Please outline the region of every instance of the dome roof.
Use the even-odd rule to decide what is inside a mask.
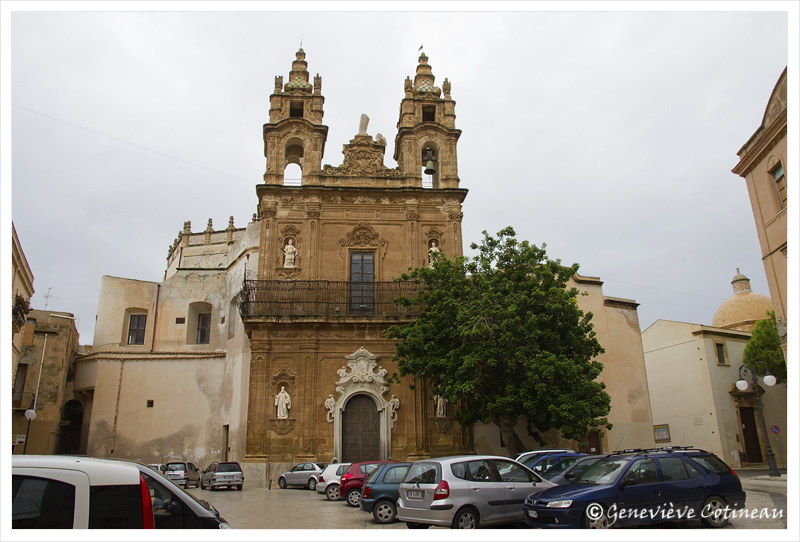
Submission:
[[[751,291],[749,279],[737,269],[737,273],[732,282],[734,294],[722,303],[713,317],[712,326],[721,328],[736,329],[742,331],[751,331],[757,321],[768,317],[767,313],[773,309],[772,303],[769,297],[755,293]]]

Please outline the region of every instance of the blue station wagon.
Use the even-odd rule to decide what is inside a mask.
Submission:
[[[566,485],[558,486],[529,496],[523,504],[527,526],[550,528],[603,528],[678,520],[700,519],[706,526],[716,528],[728,524],[730,511],[744,508],[746,497],[738,477],[729,466],[712,453],[688,447],[619,451],[597,461]]]

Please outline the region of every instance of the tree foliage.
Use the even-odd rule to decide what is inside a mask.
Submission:
[[[775,376],[778,382],[786,382],[787,372],[786,364],[780,342],[775,313],[770,310],[769,318],[758,321],[752,331],[750,339],[745,347],[743,355],[743,361],[751,366],[757,361],[763,361],[768,368],[771,374]],[[760,371],[758,375],[763,376]]]
[[[431,382],[430,394],[444,397],[457,408],[455,419],[464,427],[476,422],[498,424],[510,455],[519,450],[521,444],[513,428],[521,417],[528,419],[527,432],[541,444],[545,444],[539,432],[556,428],[567,438],[579,439],[583,433],[609,426],[610,398],[603,383],[595,381],[604,367],[594,359],[603,352],[594,332],[591,313],[583,313],[577,303],[578,289],[567,287],[567,282],[578,270],[578,264],[567,267],[547,258],[544,244],[540,247],[526,241],[518,242],[513,228],[507,227],[491,238],[484,230],[482,245],[472,244],[471,248],[480,250],[475,258],[457,257],[453,261],[437,253],[432,268],[419,268],[400,278],[420,285],[420,294],[414,299],[400,298],[397,304],[421,306],[422,314],[412,323],[392,326],[387,330],[388,337],[398,339],[396,358],[401,376],[411,375]]]

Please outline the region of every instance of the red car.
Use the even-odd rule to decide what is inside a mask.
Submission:
[[[394,463],[394,461],[383,460],[385,461],[376,461],[353,463],[347,471],[341,476],[339,491],[339,498],[346,500],[347,504],[354,507],[358,507],[362,496],[362,486],[366,477],[381,464],[390,463]]]

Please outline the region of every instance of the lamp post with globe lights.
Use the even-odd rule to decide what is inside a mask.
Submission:
[[[765,373],[763,379],[765,386],[773,386],[776,382],[776,377],[770,373],[765,363],[761,361],[755,361],[752,365],[744,364],[739,367],[739,379],[736,383],[736,387],[741,391],[745,391],[748,387],[748,383],[745,379],[747,372],[751,375],[761,417],[763,433],[766,441],[766,451],[769,467],[769,477],[780,477],[775,460],[775,455],[772,450],[767,430],[764,414],[763,406],[758,386],[756,370],[759,366],[763,367]]]

